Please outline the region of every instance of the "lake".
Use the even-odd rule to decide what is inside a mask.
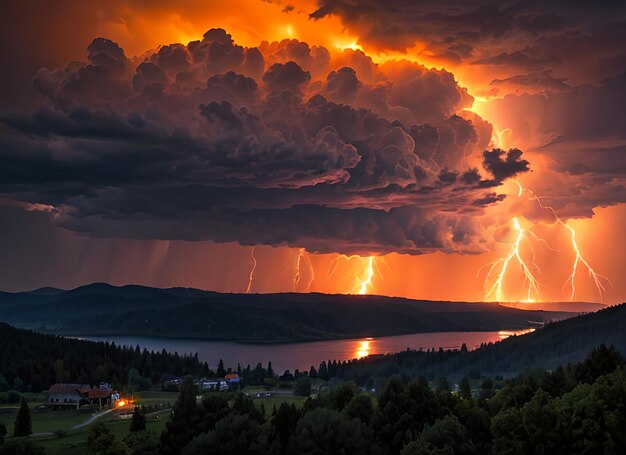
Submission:
[[[232,342],[128,336],[98,337],[82,337],[88,340],[114,342],[118,345],[134,346],[139,345],[142,350],[159,351],[163,349],[181,354],[193,354],[197,352],[200,360],[208,362],[211,369],[215,370],[220,359],[224,361],[225,366],[236,369],[238,362],[243,367],[249,364],[253,367],[260,361],[266,367],[268,360],[272,362],[273,369],[280,374],[287,369],[308,370],[312,364],[316,369],[323,360],[346,360],[364,357],[368,355],[399,352],[409,348],[414,350],[435,348],[452,349],[459,348],[464,342],[470,350],[479,347],[481,343],[495,342],[513,335],[527,333],[530,329],[519,331],[470,332],[447,332],[423,333],[375,338],[362,338],[301,343],[275,344],[245,344]]]

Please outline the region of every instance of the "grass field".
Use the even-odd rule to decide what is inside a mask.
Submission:
[[[43,401],[30,401],[29,405],[31,412],[33,431],[34,435],[30,439],[34,442],[44,447],[47,455],[82,455],[86,453],[86,443],[88,431],[93,424],[72,431],[74,426],[84,422],[92,416],[91,412],[77,411],[73,410],[53,411],[42,407]],[[269,397],[255,397],[257,392],[265,393],[266,389],[262,387],[247,387],[243,391],[253,398],[255,405],[260,409],[264,409],[266,417],[270,416],[274,407],[278,408],[283,403],[292,403],[299,407],[306,401],[306,397],[283,395],[273,395]],[[129,413],[133,410],[129,407],[122,412],[114,411],[95,420],[104,422],[115,436],[116,440],[122,440],[129,432],[130,420],[118,418],[118,414]],[[135,404],[150,406],[167,403],[173,405],[178,396],[178,392],[146,391],[134,395]],[[146,419],[147,429],[152,431],[157,440],[169,419],[169,411],[164,411],[147,415]],[[17,406],[0,406],[0,422],[7,426],[8,436],[12,435]],[[65,432],[64,436],[59,438],[55,433],[57,431]],[[51,433],[45,435],[40,433]]]
[[[66,436],[62,438],[51,438],[34,440],[35,442],[43,446],[46,450],[46,455],[56,455],[71,454],[82,455],[86,453],[86,442],[89,426],[80,430],[71,432]],[[129,433],[130,421],[128,420],[113,419],[105,418],[104,422],[109,428],[117,440],[121,440]],[[155,439],[158,439],[169,418],[169,413],[165,412],[160,414],[160,419],[156,420],[154,416],[148,416],[146,419],[146,425],[147,429],[153,432]]]
[[[140,405],[145,405],[158,404],[168,402],[173,406],[179,394],[178,392],[147,391],[139,392],[135,398],[135,402]]]
[[[282,403],[295,404],[298,408],[306,401],[307,397],[291,395],[279,395],[274,393],[277,391],[269,390],[261,386],[247,386],[241,391],[252,398],[256,406],[260,409],[264,409],[266,417],[270,416],[274,407],[278,408]],[[262,395],[268,392],[272,395],[268,397]],[[261,397],[256,397],[256,393],[260,393]]]
[[[84,413],[73,410],[54,411],[43,408],[39,408],[44,402],[30,402],[29,407],[31,411],[32,427],[33,433],[40,433],[53,432],[57,430],[67,431],[73,426],[78,424],[84,421],[90,417],[90,413]],[[18,408],[16,405],[12,407],[4,407],[0,408],[0,422],[6,426],[8,435],[12,435],[15,417]]]
[[[30,440],[44,447],[47,455],[58,455],[71,454],[82,455],[86,453],[86,442],[88,432],[93,423],[75,430],[70,429],[74,426],[84,422],[92,416],[91,412],[84,412],[72,410],[54,411],[38,407],[44,403],[40,401],[29,403],[31,414],[33,433]],[[93,422],[102,421],[107,425],[118,441],[129,433],[130,419],[120,419],[117,414],[133,412],[130,407],[121,412],[115,411],[105,415]],[[167,403],[173,405],[179,393],[174,392],[146,391],[138,393],[135,397],[135,403],[146,406]],[[153,432],[155,439],[158,439],[169,418],[169,411],[165,410],[156,414],[146,416],[147,429]],[[8,439],[12,435],[17,406],[4,406],[0,408],[0,423],[6,424]],[[36,433],[53,433],[58,430],[62,431],[67,434],[60,438],[56,434],[38,435]]]

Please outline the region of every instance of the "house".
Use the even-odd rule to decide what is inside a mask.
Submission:
[[[204,391],[221,391],[228,390],[229,386],[226,380],[222,378],[217,379],[201,379],[197,385]]]
[[[241,379],[238,374],[234,373],[230,373],[225,375],[225,379],[228,385],[228,386],[232,388],[238,386],[241,380]]]
[[[238,374],[235,373],[225,374],[225,380],[230,384],[235,384],[240,382],[240,378]]]
[[[201,380],[200,382],[200,386],[202,390],[212,391],[215,390],[219,390],[220,386],[220,382],[217,380]]]
[[[59,384],[52,385],[48,391],[48,406],[54,409],[62,409],[73,408],[78,409],[80,406],[96,404],[100,407],[112,404],[120,396],[107,384],[100,384],[100,387],[94,388],[86,384]]]
[[[82,396],[79,390],[85,385],[79,384],[53,384],[48,391],[48,406],[56,409],[63,408],[69,408],[73,407],[78,410]]]

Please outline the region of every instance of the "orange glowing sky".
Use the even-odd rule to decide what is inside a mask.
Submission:
[[[333,254],[311,254],[297,248],[262,246],[251,247],[228,243],[91,238],[50,225],[42,213],[24,212],[4,204],[7,217],[2,220],[5,232],[0,244],[9,260],[0,266],[0,289],[17,290],[45,286],[73,287],[98,280],[117,284],[135,283],[161,287],[186,286],[229,292],[284,292],[371,293],[427,299],[476,301],[486,299],[484,266],[508,255],[517,237],[512,220],[517,216],[522,226],[544,240],[550,248],[533,238],[520,244],[520,254],[529,262],[534,254],[540,295],[533,298],[545,301],[568,301],[571,288],[566,284],[575,258],[568,231],[551,220],[527,197],[518,197],[518,188],[512,180],[497,191],[510,196],[502,203],[488,207],[484,227],[492,237],[486,253],[462,255],[439,252],[414,256],[393,253],[371,259]],[[552,160],[532,151],[546,143],[546,138],[520,130],[520,120],[528,113],[503,107],[502,100],[520,89],[501,86],[495,95],[490,80],[510,77],[511,67],[490,67],[447,61],[430,52],[425,43],[416,42],[406,50],[384,50],[364,41],[336,15],[312,20],[308,15],[317,8],[317,1],[303,0],[295,2],[248,0],[235,1],[129,2],[114,0],[110,2],[69,2],[64,9],[47,3],[28,21],[17,21],[16,28],[29,24],[28,32],[15,30],[15,41],[30,49],[35,63],[20,63],[25,71],[40,66],[59,67],[69,60],[83,58],[85,45],[95,36],[105,36],[117,42],[129,56],[139,56],[164,44],[197,40],[212,26],[226,29],[236,43],[248,47],[289,38],[328,48],[334,54],[348,48],[362,50],[378,64],[394,59],[405,59],[434,68],[448,69],[475,100],[470,110],[494,125],[493,146],[520,147],[529,158],[533,172],[522,176],[518,183],[538,194],[558,194],[554,187],[574,187],[574,176],[555,172]],[[555,209],[575,232],[580,253],[596,272],[609,278],[602,301],[613,304],[626,300],[626,283],[622,278],[626,265],[626,244],[623,238],[626,204],[598,204],[587,217],[569,216],[567,204]],[[518,301],[528,298],[523,269],[513,261],[503,282],[504,300]],[[574,300],[600,302],[601,296],[584,266],[579,266]],[[47,43],[25,38],[25,34],[49,34]],[[20,219],[33,218],[31,227],[24,231]],[[369,342],[364,341],[358,352],[369,353]],[[13,5],[17,13],[24,14],[27,6]]]

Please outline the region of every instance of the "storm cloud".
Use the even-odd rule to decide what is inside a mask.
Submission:
[[[558,0],[547,1],[539,0],[481,0],[468,3],[462,0],[432,0],[409,2],[401,0],[379,1],[320,0],[318,9],[310,13],[313,20],[335,15],[339,17],[346,28],[359,37],[359,43],[378,50],[403,52],[414,48],[421,56],[430,57],[449,64],[467,64],[487,68],[489,72],[506,71],[507,76],[493,79],[508,79],[508,83],[528,92],[531,85],[534,90],[549,89],[565,81],[572,84],[595,83],[607,77],[618,75],[626,70],[626,50],[623,45],[615,45],[626,41],[626,12],[619,1],[603,0],[591,2]]]
[[[289,39],[251,49],[237,45],[223,29],[210,29],[200,41],[168,45],[131,59],[117,43],[98,37],[87,47],[87,62],[73,62],[63,68],[38,70],[32,81],[46,101],[31,113],[13,113],[2,117],[0,193],[33,209],[48,211],[56,224],[92,236],[156,239],[206,240],[301,247],[317,252],[418,254],[435,251],[477,252],[485,248],[484,234],[478,220],[485,207],[504,199],[495,189],[506,179],[530,170],[520,151],[486,150],[491,136],[490,126],[477,116],[463,113],[473,100],[450,73],[402,61],[377,66],[363,52],[347,50],[335,58],[325,48]]]
[[[491,121],[503,145],[525,149],[525,158],[533,163],[537,174],[524,180],[565,218],[593,216],[594,208],[626,202],[625,132],[624,121],[626,114],[626,10],[619,1],[582,2],[518,0],[504,1],[481,0],[470,4],[458,0],[407,2],[393,0],[386,2],[366,1],[320,0],[318,9],[310,15],[315,20],[331,17],[339,18],[344,26],[358,37],[358,42],[368,49],[374,48],[386,52],[405,52],[418,60],[430,61],[463,75],[475,95],[482,97],[475,109]]]

